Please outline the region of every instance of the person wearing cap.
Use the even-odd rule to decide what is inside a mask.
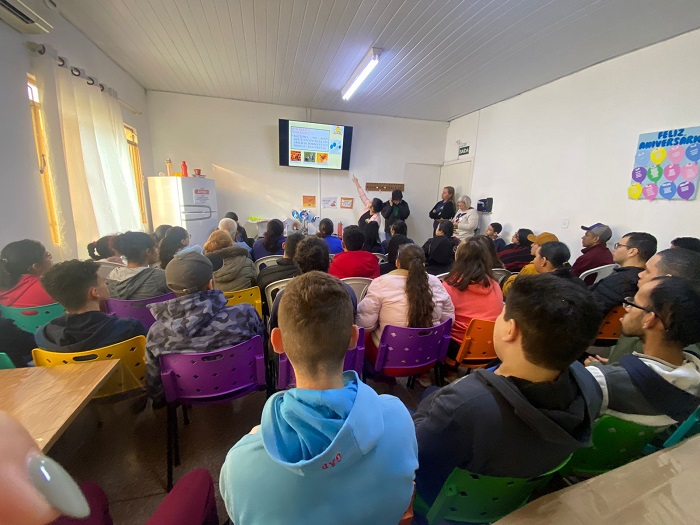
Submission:
[[[403,200],[403,192],[397,189],[393,190],[391,200],[384,203],[381,213],[385,220],[385,226],[386,240],[388,241],[391,237],[391,225],[398,220],[406,221],[410,214],[409,204]]]
[[[519,273],[511,275],[503,284],[502,289],[504,297],[506,296],[508,290],[517,277],[527,275],[537,275],[538,273],[535,268],[534,261],[538,248],[542,245],[549,242],[558,242],[559,240],[553,233],[547,232],[543,232],[536,236],[532,233],[527,235],[527,240],[531,242],[530,249],[530,254],[533,258],[533,261],[528,263],[521,269]]]
[[[613,257],[606,244],[612,238],[612,232],[608,225],[600,223],[596,223],[588,227],[580,226],[585,232],[582,238],[582,255],[578,257],[572,266],[572,275],[578,277],[587,270],[607,265],[614,264]],[[596,278],[593,274],[585,279],[586,284],[590,286]]]
[[[175,294],[177,298],[147,306],[156,320],[148,332],[146,354],[146,388],[155,408],[165,406],[165,401],[160,374],[159,355],[171,353],[204,352],[232,346],[264,333],[264,324],[251,304],[244,303],[228,307],[223,292],[212,288],[213,264],[208,258],[196,252],[189,252],[172,260],[166,267],[166,284]]]

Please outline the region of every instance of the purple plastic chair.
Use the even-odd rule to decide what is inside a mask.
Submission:
[[[130,300],[110,299],[106,301],[106,309],[107,313],[115,315],[121,318],[129,318],[139,320],[147,330],[154,324],[155,320],[148,308],[148,305],[173,299],[177,296],[173,293],[171,293],[151,298],[139,300]]]
[[[364,329],[359,327],[359,335],[357,345],[354,349],[348,350],[345,358],[343,371],[355,370],[362,377],[365,349],[365,344]],[[276,385],[277,390],[284,390],[296,387],[296,380],[294,370],[285,353],[279,356],[279,364]]]
[[[168,491],[172,488],[173,474],[173,466],[179,466],[179,441],[176,410],[178,402],[184,405],[200,405],[224,403],[266,388],[266,366],[262,336],[255,336],[249,340],[231,347],[204,353],[182,353],[164,354],[159,357],[163,387],[168,406],[167,411],[167,454],[168,468],[167,481]],[[185,424],[189,423],[185,411]]]
[[[409,377],[408,386],[413,389],[416,375],[428,372],[431,368],[435,369],[437,385],[442,386],[444,382],[441,365],[445,359],[450,339],[452,320],[449,319],[439,325],[428,328],[411,328],[386,325],[382,333],[375,363],[366,362],[365,370],[371,374],[379,374],[394,377]]]

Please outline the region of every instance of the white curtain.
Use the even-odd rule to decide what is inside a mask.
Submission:
[[[59,67],[50,52],[35,59],[35,73],[42,102],[53,183],[57,201],[62,258],[76,257],[86,258],[86,245],[104,235],[132,230],[142,230],[139,207],[119,102],[108,90],[102,91],[97,83],[88,85],[86,78],[73,75],[70,67]]]

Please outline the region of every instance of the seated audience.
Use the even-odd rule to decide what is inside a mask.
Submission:
[[[160,262],[160,268],[165,270],[170,261],[174,258],[175,254],[189,246],[191,236],[183,227],[176,226],[169,229],[159,246]]]
[[[383,202],[378,198],[369,199],[360,184],[356,176],[352,175],[352,180],[357,190],[361,200],[366,207],[366,211],[363,213],[358,221],[358,225],[363,231],[367,223],[371,222],[375,222],[379,223],[381,220],[381,213],[383,206]]]
[[[536,255],[538,248],[542,245],[549,242],[558,242],[558,238],[553,234],[549,232],[544,232],[536,236],[533,234],[528,235],[528,240],[532,243],[530,247],[530,253],[533,259]],[[517,277],[529,275],[537,275],[539,271],[535,270],[534,261],[529,263],[521,269],[519,273],[512,275],[502,284],[502,288],[504,296],[507,296],[508,290]]]
[[[582,238],[582,255],[577,258],[572,267],[572,274],[578,278],[583,272],[605,265],[613,264],[613,259],[612,254],[606,245],[612,236],[611,230],[608,226],[601,223],[596,223],[589,227],[582,226],[581,228],[586,232]],[[585,280],[586,285],[590,286],[595,279],[595,275],[590,275]]]
[[[0,317],[0,334],[3,334],[0,338],[0,353],[5,353],[17,368],[26,367],[32,360],[31,351],[37,347],[33,333],[28,332],[17,327],[13,320]]]
[[[366,224],[363,232],[365,238],[362,249],[367,252],[376,253],[384,253],[379,237],[379,222],[371,221]]]
[[[671,240],[671,248],[681,248],[693,251],[693,252],[700,253],[700,239],[692,237],[679,237]]]
[[[328,273],[330,264],[328,245],[320,238],[313,236],[307,236],[297,246],[294,261],[298,268],[301,275],[313,271],[319,271],[324,273]],[[284,293],[284,289],[278,292],[270,309],[269,330],[278,327],[278,312],[280,302]],[[353,312],[357,313],[357,298],[353,289],[348,285],[343,283],[353,305]]]
[[[218,230],[227,232],[231,237],[233,242],[233,246],[237,246],[245,249],[248,255],[252,257],[252,250],[251,246],[240,237],[238,231],[238,226],[235,220],[229,218],[225,218],[220,221],[218,226]],[[205,251],[206,254],[206,248]]]
[[[263,238],[258,238],[253,245],[252,256],[254,261],[266,256],[275,255],[283,255],[283,244],[286,238],[284,236],[284,225],[279,219],[273,219],[268,222],[266,231]]]
[[[571,255],[569,249],[565,243],[558,242],[548,242],[541,245],[537,250],[534,262],[533,264],[537,274],[549,274],[566,280],[582,288],[586,288],[585,283],[577,277],[572,276],[569,260]]]
[[[0,305],[15,308],[25,308],[48,305],[57,302],[46,291],[40,281],[40,277],[52,267],[52,256],[39,241],[25,239],[9,243],[0,253]]]
[[[257,281],[264,303],[266,302],[265,293],[265,289],[268,285],[281,280],[291,278],[300,274],[299,270],[293,259],[295,255],[298,244],[304,239],[304,235],[298,231],[288,236],[283,244],[284,252],[283,257],[277,261],[277,264],[264,267],[258,274]]]
[[[473,237],[475,238],[489,254],[490,266],[491,269],[503,269],[504,266],[498,255],[496,251],[496,247],[491,239],[484,235],[477,235]]]
[[[497,254],[504,265],[504,268],[512,272],[519,272],[525,266],[532,261],[534,257],[531,253],[531,247],[532,241],[529,240],[529,236],[534,234],[531,230],[523,228],[517,231],[512,237],[512,243],[508,245]]]
[[[465,240],[475,235],[475,230],[478,228],[479,218],[478,212],[471,206],[471,201],[470,197],[466,195],[461,195],[457,201],[457,211],[452,220],[455,237],[460,241]]]
[[[353,323],[352,304],[343,286],[335,278],[315,270],[295,278],[286,289],[279,307],[279,327],[272,330],[271,339],[275,352],[287,355],[295,371],[297,388],[273,394],[265,404],[260,425],[255,427],[229,451],[220,474],[220,489],[229,517],[236,524],[263,524],[282,523],[293,525],[347,523],[397,524],[412,500],[414,472],[418,465],[416,441],[409,414],[402,402],[393,396],[379,395],[360,380],[355,371],[342,372],[347,349],[356,347],[359,329]],[[260,494],[277,495],[260,505]]]
[[[365,296],[358,306],[357,315],[357,324],[367,330],[366,358],[372,363],[376,358],[377,350],[382,332],[386,325],[417,328],[434,326],[442,323],[449,319],[454,319],[455,313],[451,299],[439,279],[433,275],[428,274],[425,269],[425,257],[422,249],[414,244],[405,244],[400,247],[395,270],[372,281]]]
[[[687,419],[700,404],[700,357],[684,350],[688,345],[700,343],[700,323],[696,322],[700,307],[700,291],[698,284],[678,277],[658,277],[640,287],[635,296],[625,299],[625,314],[620,322],[623,335],[641,338],[643,343],[642,352],[623,356],[618,364],[603,365],[595,360],[587,360],[587,369],[599,383],[603,393],[603,404],[600,412],[647,426],[664,427]]]
[[[166,283],[165,273],[162,269],[149,267],[159,260],[159,255],[152,237],[144,232],[125,232],[114,239],[113,244],[126,260],[126,266],[117,268],[111,271],[107,279],[107,283],[112,297],[124,300],[135,300],[148,299],[171,293]]]
[[[530,276],[514,282],[503,310],[497,319],[493,339],[496,352],[502,363],[495,371],[480,369],[440,389],[422,401],[414,415],[419,451],[419,468],[416,479],[417,493],[431,505],[448,477],[456,467],[477,474],[500,477],[533,478],[558,467],[576,450],[589,444],[592,426],[598,414],[602,399],[600,388],[577,359],[595,339],[602,317],[589,292],[566,281],[550,276]]]
[[[107,235],[87,245],[87,247],[90,258],[95,261],[103,261],[121,264],[123,264],[121,256],[114,250],[113,245],[114,235]]]
[[[641,232],[631,232],[623,236],[621,240],[614,244],[613,261],[620,266],[614,269],[612,274],[589,287],[594,297],[606,313],[616,306],[621,305],[624,298],[634,296],[637,291],[637,284],[641,270],[645,269],[646,262],[656,253],[657,241],[655,237],[650,234]]]
[[[204,256],[195,252],[190,252],[173,260],[166,268],[166,278],[168,286],[177,297],[168,301],[151,304],[149,308],[155,320],[148,333],[146,356],[146,380],[147,392],[154,402],[154,407],[164,406],[165,400],[160,374],[159,355],[173,353],[204,352],[232,346],[264,333],[264,324],[251,304],[244,303],[226,307],[227,300],[221,291],[212,289],[213,268],[211,262]]]
[[[164,224],[157,227],[152,235],[154,239],[155,245],[158,246],[165,236],[168,230],[172,228],[172,225]]]
[[[333,235],[334,231],[334,225],[331,219],[325,218],[319,222],[319,231],[317,236],[323,239],[328,245],[329,249],[329,253],[334,255],[343,251],[341,239]]]
[[[79,352],[101,348],[125,341],[134,337],[148,334],[145,328],[138,320],[121,318],[101,312],[101,306],[109,297],[109,291],[104,278],[98,274],[99,265],[92,261],[69,260],[55,265],[41,278],[45,289],[66,309],[66,314],[54,319],[40,328],[35,335],[37,346],[42,349],[57,352]]]
[[[234,244],[230,234],[226,231],[216,230],[210,236],[204,247],[205,254],[215,254],[221,257],[223,262],[222,267],[214,271],[213,276],[215,289],[227,292],[245,289],[256,285],[256,270],[253,262],[248,255],[248,251],[244,248]]]
[[[424,252],[426,260],[426,270],[429,274],[438,275],[449,271],[454,262],[454,255],[456,246],[454,240],[460,241],[453,236],[453,224],[450,222],[439,222],[434,236],[426,241],[422,248]]]
[[[390,236],[385,240],[381,242],[382,253],[388,254],[389,253],[391,238],[396,235],[402,235],[407,238],[407,226],[404,220],[396,220],[390,228]],[[398,245],[393,243],[392,247],[393,246],[396,251],[398,250]],[[413,243],[413,240],[410,240],[410,243]]]
[[[502,225],[497,222],[489,224],[486,230],[485,236],[492,240],[497,253],[501,251],[506,247],[506,242],[502,239],[498,237],[502,231]]]
[[[238,216],[235,212],[228,212],[225,214],[225,218],[229,218],[235,221],[237,225],[237,232],[239,240],[250,244],[251,239],[248,238],[247,233],[244,227],[240,224]]]
[[[473,237],[459,244],[455,256],[455,262],[449,274],[443,281],[443,285],[454,305],[455,318],[451,331],[451,340],[447,355],[454,359],[464,338],[466,330],[472,319],[495,321],[503,309],[503,295],[498,284],[494,279],[491,266],[491,256],[484,248],[483,244]]]
[[[379,276],[379,261],[376,256],[362,249],[365,240],[365,236],[361,228],[353,225],[344,228],[343,235],[342,244],[344,251],[336,255],[331,262],[328,273],[341,279],[349,277],[360,277],[375,278]]]
[[[388,244],[390,251],[386,253],[388,261],[380,263],[380,275],[384,275],[396,269],[396,262],[398,255],[399,248],[405,244],[413,244],[413,240],[406,237],[406,235],[397,233],[392,236]]]

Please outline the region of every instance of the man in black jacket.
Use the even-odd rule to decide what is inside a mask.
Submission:
[[[294,261],[297,244],[304,239],[304,235],[298,232],[289,235],[282,244],[284,250],[284,254],[282,258],[277,260],[277,264],[267,266],[261,270],[257,278],[257,282],[260,289],[265,314],[267,314],[271,305],[267,305],[265,290],[267,286],[275,282],[297,276],[301,273]]]
[[[414,418],[419,450],[419,468],[416,479],[418,494],[431,505],[447,478],[456,467],[477,474],[504,477],[529,478],[541,475],[557,467],[576,450],[587,445],[602,402],[601,389],[577,359],[594,340],[603,316],[588,291],[568,281],[550,275],[524,276],[513,283],[503,311],[496,321],[493,339],[496,353],[503,364],[494,372],[481,369],[439,390],[420,404]]]
[[[397,189],[392,192],[391,200],[387,201],[384,205],[381,213],[385,220],[385,227],[386,239],[389,240],[391,236],[391,225],[398,220],[404,221],[410,216],[410,211],[408,203],[404,201],[402,191]]]
[[[639,277],[639,273],[645,269],[647,261],[657,252],[657,240],[652,234],[641,232],[632,232],[624,235],[621,240],[614,244],[613,261],[621,267],[614,269],[612,274],[589,287],[594,297],[606,314],[613,308],[622,304],[624,297],[634,296],[637,291]]]

